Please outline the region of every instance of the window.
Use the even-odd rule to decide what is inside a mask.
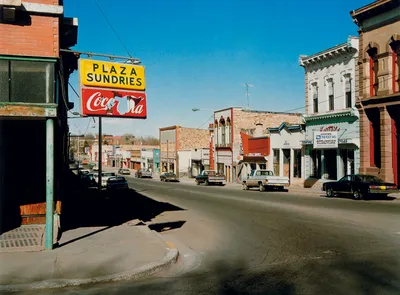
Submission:
[[[313,84],[313,113],[318,113],[318,93],[317,84],[315,84],[317,83]]]
[[[273,160],[274,174],[276,175],[280,175],[280,160],[279,149],[273,149]]]
[[[333,85],[333,81],[331,78],[328,82],[328,89],[329,111],[335,110],[334,109],[334,98]]]
[[[351,181],[351,177],[350,176],[346,176],[342,178],[338,181],[340,182],[344,182]]]
[[[0,101],[5,102],[47,103],[54,103],[55,81],[54,62],[38,61],[14,60],[0,60]]]
[[[345,94],[346,104],[346,108],[351,108],[352,106],[352,99],[351,84],[351,80],[350,76],[346,76],[345,79]]]
[[[374,96],[377,95],[378,90],[379,86],[378,74],[379,70],[379,61],[377,57],[378,51],[376,47],[370,47],[367,52],[369,56],[369,72],[370,86],[369,84],[370,92],[370,96]]]
[[[222,134],[221,135],[222,143],[223,147],[226,143],[226,129],[225,122],[224,122],[221,127]]]
[[[294,159],[293,176],[297,178],[301,178],[301,164],[302,166],[301,159],[301,150],[297,149],[299,150],[294,150]]]

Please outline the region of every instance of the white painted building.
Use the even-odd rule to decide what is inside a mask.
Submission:
[[[194,148],[196,149],[184,150],[178,151],[179,167],[179,173],[180,177],[185,176],[194,177],[201,173],[201,171],[209,169],[209,163],[210,165],[209,158],[209,148]]]
[[[305,125],[292,125],[283,123],[278,127],[268,129],[270,134],[270,151],[267,162],[267,168],[273,170],[276,176],[285,176],[289,177],[291,185],[302,185],[304,182],[304,176],[302,172],[304,168],[304,155],[302,143],[305,136]]]
[[[359,169],[360,147],[359,115],[355,105],[355,78],[356,74],[355,65],[358,59],[358,51],[359,41],[357,37],[349,37],[346,43],[341,44],[310,56],[300,56],[300,65],[305,68],[306,94],[306,113],[304,117],[306,128],[305,138],[303,145],[305,154],[303,175],[305,179],[337,180],[349,173],[357,173]],[[330,138],[332,144],[323,146],[329,142],[323,138]]]
[[[141,151],[141,169],[151,169],[151,171],[154,171],[154,148],[142,148]]]

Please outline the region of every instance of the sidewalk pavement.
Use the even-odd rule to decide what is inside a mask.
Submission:
[[[53,250],[46,250],[39,252],[22,252],[0,253],[0,259],[2,267],[0,267],[0,291],[20,291],[34,289],[53,288],[137,278],[150,275],[169,266],[177,260],[178,251],[171,243],[163,241],[160,235],[144,226],[138,226],[139,220],[133,220],[118,226],[98,227],[82,227],[64,232],[60,242],[60,246]]]

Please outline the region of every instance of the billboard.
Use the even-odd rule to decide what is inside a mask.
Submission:
[[[126,91],[122,91],[110,89],[90,88],[82,87],[81,92],[82,114],[86,116],[120,117],[125,117],[142,119],[146,119],[147,113],[146,96],[144,92]]]
[[[327,149],[338,148],[338,132],[336,131],[326,132],[322,131],[314,132],[314,136],[313,147],[316,149]]]
[[[147,110],[146,95],[144,91],[146,87],[144,67],[143,66],[120,63],[81,59],[79,64],[81,93],[81,113],[85,116],[116,117],[146,119],[147,115]]]
[[[80,81],[83,86],[113,88],[128,90],[135,90],[144,91],[146,88],[144,67],[143,66],[100,61],[94,60],[80,59],[80,64],[79,68],[80,74]]]

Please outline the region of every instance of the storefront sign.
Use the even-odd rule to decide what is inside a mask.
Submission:
[[[324,132],[333,131],[340,131],[340,127],[339,126],[331,125],[329,126],[322,126],[320,129],[321,133],[323,130]]]
[[[132,118],[145,119],[147,115],[147,111],[146,96],[144,92],[123,91],[97,88],[88,88],[82,87],[81,92],[82,114],[86,116],[123,117]]]
[[[145,82],[144,66],[133,65],[118,63],[106,62],[95,60],[90,60],[80,59],[80,68],[79,66],[81,84],[85,86],[112,88],[131,90],[139,90],[144,91],[146,87]]]
[[[313,147],[316,149],[323,149],[338,148],[338,134],[336,131],[332,132],[322,132],[318,131],[320,132],[314,132],[314,136]]]

